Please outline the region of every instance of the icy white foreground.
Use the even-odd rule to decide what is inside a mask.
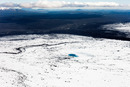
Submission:
[[[129,87],[130,85],[130,42],[124,41],[113,40],[105,39],[96,39],[89,37],[78,36],[72,35],[41,35],[43,36],[37,35],[24,35],[20,36],[16,36],[6,37],[0,38],[0,87]],[[77,57],[69,57],[68,54],[75,54],[79,56]]]

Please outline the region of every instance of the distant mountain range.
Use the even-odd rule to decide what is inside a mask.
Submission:
[[[109,38],[113,39],[130,40],[130,38],[123,32],[118,31],[113,29],[111,30],[106,30],[102,29],[102,26],[108,24],[122,23],[126,23],[130,22],[130,10],[106,10],[100,9],[102,10],[78,9],[36,9],[30,9],[24,8],[22,9],[10,9],[0,10],[0,36],[10,35],[23,34],[47,34],[54,33],[70,34],[74,34],[79,35],[90,36],[98,38]]]

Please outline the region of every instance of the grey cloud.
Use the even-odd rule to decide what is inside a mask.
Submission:
[[[21,3],[17,4],[13,3],[6,3],[0,4],[1,9],[2,7],[5,8],[15,7],[24,8],[57,8],[72,7],[120,7],[121,5],[117,3],[113,2],[74,2],[60,1],[48,1],[46,0],[44,1],[41,0],[36,2],[30,3]]]
[[[0,3],[0,7],[18,7],[20,5],[13,3],[2,3],[1,5]]]

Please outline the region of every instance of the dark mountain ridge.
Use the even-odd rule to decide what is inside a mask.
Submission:
[[[99,38],[120,39],[118,40],[130,40],[130,39],[125,33],[114,30],[106,30],[102,29],[102,26],[106,24],[119,23],[125,23],[130,22],[130,11],[128,10],[88,10],[84,9],[70,10],[56,10],[40,9],[36,10],[32,9],[9,9],[7,10],[0,10],[0,36],[12,35],[27,34],[51,34],[55,33],[66,34],[72,34],[88,36]]]

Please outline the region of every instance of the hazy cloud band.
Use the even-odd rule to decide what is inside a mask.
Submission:
[[[30,2],[24,3],[18,3],[20,4],[14,3],[6,3],[0,4],[0,8],[2,9],[15,8],[66,8],[69,7],[67,8],[80,7],[121,7],[124,5],[121,5],[115,2],[74,2],[60,1],[49,1],[45,0],[45,1],[40,0],[40,1],[29,3]]]

